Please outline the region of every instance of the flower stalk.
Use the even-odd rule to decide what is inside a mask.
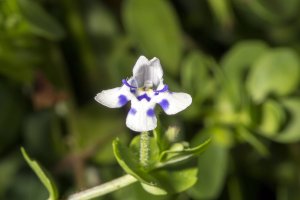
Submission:
[[[69,197],[68,200],[88,200],[97,197],[102,196],[109,193],[120,189],[133,183],[137,181],[137,179],[132,176],[128,174],[123,176],[106,183],[103,184],[74,194]]]
[[[140,138],[140,164],[145,168],[147,168],[149,165],[150,149],[150,137],[149,132],[142,132]]]

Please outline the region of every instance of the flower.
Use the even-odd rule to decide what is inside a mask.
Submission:
[[[171,115],[175,114],[185,109],[191,104],[192,100],[191,95],[184,93],[179,93],[171,92],[166,84],[163,83],[163,71],[159,59],[155,57],[149,61],[145,56],[140,56],[133,68],[133,75],[131,78],[122,80],[123,86],[107,90],[104,90],[96,95],[95,100],[105,106],[112,108],[118,108],[124,106],[127,102],[131,101],[131,108],[127,115],[126,122],[127,127],[134,131],[140,132],[154,130],[157,125],[157,120],[154,109],[157,103],[159,104],[166,114]]]

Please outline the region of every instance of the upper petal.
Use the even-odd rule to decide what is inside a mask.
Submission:
[[[155,86],[158,86],[162,80],[163,76],[163,72],[160,62],[161,61],[157,58],[155,57],[149,61],[149,68],[150,70],[148,71],[149,75],[148,75],[152,81]]]
[[[95,100],[103,105],[108,107],[111,108],[118,108],[124,106],[127,102],[131,100],[133,95],[131,94],[129,89],[124,84],[124,86],[111,89],[107,90],[104,90],[96,95],[95,98]]]
[[[129,112],[128,113],[126,120],[126,126],[132,130],[138,132],[149,131],[155,129],[157,125],[157,119],[155,115],[154,106],[155,108],[155,103],[153,102],[149,102],[145,99],[139,101],[135,99],[132,99],[131,104],[131,108]]]
[[[137,81],[138,87],[142,87],[144,83],[145,66],[148,66],[149,60],[144,56],[140,56],[136,62],[133,68],[133,76],[136,81]]]
[[[145,56],[140,56],[135,65],[133,69],[133,76],[134,78],[137,82],[139,87],[143,87],[145,83],[149,84],[150,83],[157,87],[161,81],[163,76],[163,72],[159,59],[155,57],[149,61]]]
[[[170,92],[166,91],[168,92],[163,92],[158,94],[157,96],[153,97],[153,101],[159,104],[165,112],[166,114],[171,115],[175,114],[185,109],[192,103],[192,99],[190,95],[186,93],[176,93]]]

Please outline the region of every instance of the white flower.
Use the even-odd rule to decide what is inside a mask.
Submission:
[[[157,120],[154,109],[156,104],[160,105],[167,115],[171,115],[175,114],[185,109],[191,104],[192,100],[191,95],[184,93],[177,93],[169,91],[168,86],[163,83],[163,71],[159,59],[155,58],[155,57],[149,61],[146,57],[140,56],[133,68],[133,76],[127,80],[123,79],[123,86],[103,91],[96,95],[95,100],[100,103],[110,108],[116,108],[124,106],[127,102],[131,101],[131,108],[127,115],[126,124],[128,128],[138,132],[149,131],[155,129],[157,125]]]

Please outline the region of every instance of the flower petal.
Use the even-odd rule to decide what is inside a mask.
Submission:
[[[133,68],[133,76],[136,81],[137,81],[138,87],[142,87],[144,83],[144,76],[145,70],[145,66],[148,66],[149,60],[144,56],[140,56],[135,64]]]
[[[157,125],[157,119],[155,115],[154,106],[155,108],[155,103],[153,102],[149,102],[145,99],[139,101],[135,99],[132,99],[131,104],[131,108],[127,115],[126,122],[127,127],[134,131],[138,132],[149,131],[155,129]]]
[[[158,58],[155,57],[149,61],[149,69],[151,70],[148,70],[148,74],[149,80],[153,80],[152,81],[155,86],[158,86],[162,80],[163,75],[163,71],[161,66],[160,61]]]
[[[132,96],[129,89],[124,84],[124,86],[111,89],[107,90],[104,90],[96,95],[95,98],[95,100],[103,105],[108,107],[111,108],[118,108],[124,106],[127,102],[131,100]]]
[[[142,56],[140,56],[135,65],[133,69],[133,76],[136,81],[137,81],[138,85],[138,87],[143,87],[145,83],[147,84],[151,84],[157,87],[162,80],[163,74],[163,72],[159,59],[155,57],[149,61],[146,57]]]
[[[166,92],[162,92],[164,93],[159,93],[157,96],[153,97],[153,101],[159,104],[165,112],[166,114],[171,115],[175,114],[185,109],[192,103],[192,99],[190,95],[186,93],[180,93]]]

